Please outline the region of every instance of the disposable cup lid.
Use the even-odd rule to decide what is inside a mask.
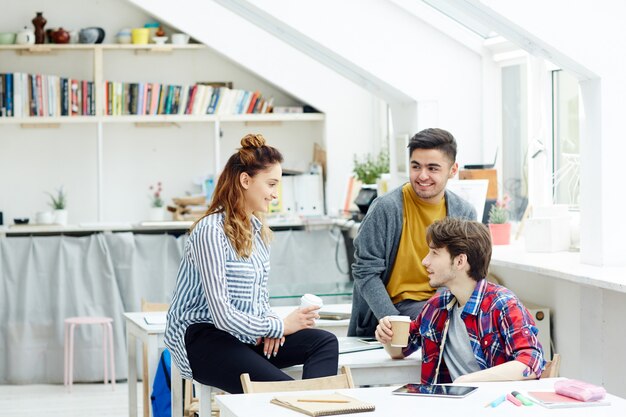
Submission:
[[[323,300],[319,297],[313,294],[307,293],[308,294],[304,294],[301,298],[302,301],[305,301],[312,304],[321,305],[323,304]]]
[[[409,316],[402,316],[399,315],[395,316],[390,316],[387,318],[391,321],[410,322],[411,320]]]

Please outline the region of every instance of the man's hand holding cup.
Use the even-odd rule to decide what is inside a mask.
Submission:
[[[408,343],[410,321],[411,321],[409,316],[387,316],[380,320],[375,332],[376,339],[383,344],[389,344],[394,347],[406,347]]]

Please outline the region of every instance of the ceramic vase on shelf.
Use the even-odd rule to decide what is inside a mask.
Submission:
[[[45,44],[45,34],[44,27],[48,21],[43,17],[43,12],[36,12],[36,17],[31,21],[35,27],[35,44]]]
[[[492,240],[492,245],[507,245],[510,243],[511,227],[511,223],[494,224],[490,223],[488,226],[491,234]]]
[[[54,214],[53,215],[54,219],[54,223],[62,226],[66,226],[68,223],[68,211],[65,209],[56,209],[58,210],[54,210]]]
[[[151,221],[164,221],[165,219],[165,209],[162,207],[151,207],[149,210],[148,216],[148,220]]]

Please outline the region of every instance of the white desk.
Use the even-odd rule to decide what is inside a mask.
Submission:
[[[384,349],[377,349],[364,351],[339,354],[338,367],[349,366],[353,377],[354,384],[359,386],[364,385],[381,385],[402,384],[408,382],[420,382],[421,366],[421,354],[417,352],[407,358],[399,360],[391,359]],[[283,369],[284,372],[296,379],[300,379],[302,375],[302,365],[295,366]],[[350,339],[346,337],[341,337],[338,339],[341,346],[342,340]]]
[[[126,320],[127,349],[128,359],[128,383],[129,405],[129,417],[137,417],[137,340],[141,341],[143,345],[147,346],[147,367],[146,371],[148,376],[148,386],[150,391],[153,383],[160,352],[165,347],[164,340],[165,324],[160,324],[148,325],[144,318],[147,313],[136,312],[131,313],[123,313]],[[144,398],[149,398],[150,393],[143,391]],[[149,416],[152,416],[151,404],[148,404]],[[148,313],[153,315],[156,313]]]
[[[334,320],[318,319],[316,327],[326,330],[334,334],[338,337],[347,336],[347,332],[349,323],[349,319],[339,320]],[[351,304],[330,304],[322,307],[321,311],[340,313],[351,313]],[[271,306],[272,310],[282,318],[284,318],[298,306]]]
[[[612,405],[587,408],[547,409],[536,404],[531,407],[518,407],[507,401],[494,408],[485,408],[485,404],[506,393],[515,390],[523,394],[528,391],[552,390],[557,378],[516,382],[461,384],[479,386],[478,390],[463,399],[450,399],[430,397],[416,397],[392,395],[391,391],[396,387],[361,388],[329,391],[319,391],[315,393],[333,392],[337,391],[376,405],[376,411],[362,414],[355,414],[355,416],[371,417],[380,416],[388,417],[409,415],[432,416],[455,415],[484,417],[488,415],[511,416],[562,416],[573,417],[582,416],[586,417],[621,416],[626,415],[626,400],[612,395],[607,396]],[[270,416],[275,417],[296,417],[304,415],[269,402],[277,393],[222,395],[216,397],[221,417]],[[306,392],[291,392],[286,395],[310,395],[312,391]]]
[[[421,365],[421,358],[419,354],[415,354],[403,360],[392,360],[383,349],[372,350],[342,354],[339,357],[339,367],[346,365],[351,368],[355,385],[395,384],[410,381],[419,381]],[[129,417],[137,417],[137,356],[137,339],[148,347],[148,356],[147,371],[150,391],[154,378],[154,374],[158,363],[160,350],[164,348],[164,340],[165,324],[148,325],[144,319],[146,314],[155,315],[155,313],[132,312],[134,313],[123,313],[126,320],[128,367]],[[295,378],[301,378],[302,365],[283,369],[286,373]],[[322,328],[326,321],[330,325],[336,325],[336,321],[328,320],[318,320],[318,327]],[[144,396],[149,398],[150,392],[144,392]],[[173,383],[172,387],[177,387],[181,384]],[[153,414],[150,406],[149,416]],[[173,417],[177,417],[177,413],[173,413]],[[337,311],[331,310],[329,305],[328,311]]]

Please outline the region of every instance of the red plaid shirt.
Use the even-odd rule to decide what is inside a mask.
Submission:
[[[538,332],[531,315],[516,296],[507,288],[490,283],[483,279],[478,282],[470,298],[464,307],[461,316],[466,326],[473,352],[481,370],[514,360],[527,364],[524,376],[534,373],[539,378],[545,365],[542,348],[536,336]],[[447,289],[435,294],[424,307],[421,313],[410,325],[409,345],[402,350],[405,357],[422,347],[421,382],[430,384],[452,382],[443,357],[439,369],[439,375],[436,379],[437,366],[439,361],[443,331],[451,309],[456,302],[451,292]]]

